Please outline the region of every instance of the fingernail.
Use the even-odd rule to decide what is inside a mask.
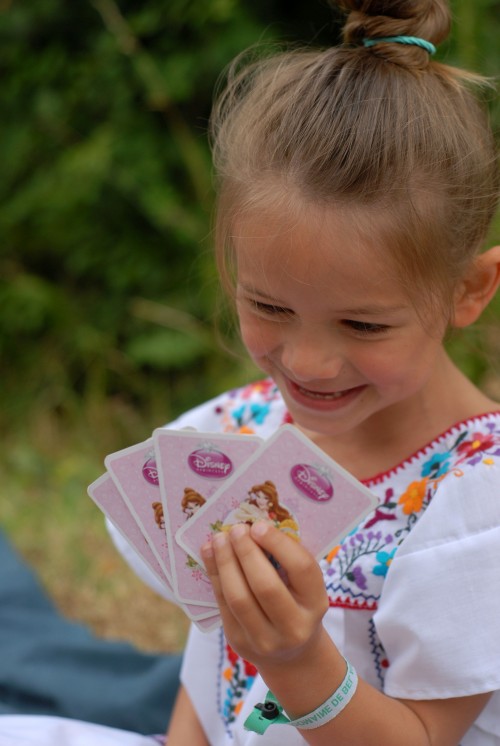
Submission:
[[[214,556],[213,555],[213,551],[212,542],[209,541],[203,545],[201,549],[201,553],[204,558],[209,559]]]
[[[231,537],[235,539],[239,539],[245,535],[248,534],[248,526],[247,526],[243,524],[235,524],[231,529]]]
[[[214,544],[218,547],[223,547],[226,543],[227,539],[227,535],[224,531],[220,531],[220,532],[215,533],[213,537],[212,542]]]
[[[265,521],[258,521],[252,525],[251,530],[252,534],[257,537],[262,537],[268,532],[269,528],[269,524]]]

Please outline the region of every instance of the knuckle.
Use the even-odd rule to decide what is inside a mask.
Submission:
[[[304,574],[309,574],[315,570],[316,563],[313,557],[308,553],[302,553],[297,559],[297,572]]]
[[[250,607],[249,601],[241,594],[236,591],[230,591],[226,593],[226,603],[229,608],[235,613],[239,615],[249,611]]]
[[[258,643],[259,652],[259,656],[266,658],[274,658],[280,655],[284,646],[281,638],[276,638],[273,636],[269,636],[269,638],[262,638]]]
[[[307,642],[309,638],[308,630],[303,629],[296,629],[290,630],[286,637],[287,645],[286,647],[292,650],[301,649]]]
[[[276,592],[276,582],[273,577],[274,582],[260,583],[256,591],[256,596],[262,603],[266,605],[275,600]]]

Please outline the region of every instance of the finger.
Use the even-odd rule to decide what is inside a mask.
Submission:
[[[222,615],[228,622],[236,620],[242,626],[253,631],[254,635],[265,634],[269,625],[267,619],[257,599],[254,595],[231,544],[227,533],[221,532],[215,535],[212,540],[213,557],[210,563],[211,578],[215,593]]]
[[[209,540],[201,549],[201,557],[205,566],[206,571],[211,583],[217,603],[220,607],[224,600],[222,594],[222,590],[220,585],[220,581],[218,576],[217,565],[214,554],[212,540]]]
[[[283,582],[281,569],[277,571],[275,563],[271,562],[268,555],[252,538],[248,526],[237,525],[231,529],[229,535],[232,546],[248,585],[267,618],[275,625],[279,626],[286,623],[296,611],[296,602],[288,590],[287,585]]]
[[[315,559],[305,547],[265,521],[260,521],[252,525],[250,532],[251,537],[264,551],[269,552],[286,571],[289,590],[298,601],[306,603],[311,599],[323,595],[324,585],[321,571]]]

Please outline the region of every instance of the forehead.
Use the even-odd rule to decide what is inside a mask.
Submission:
[[[334,293],[337,300],[370,299],[371,304],[387,305],[388,295],[403,297],[404,293],[399,272],[383,237],[382,225],[387,219],[384,215],[371,220],[361,217],[359,212],[344,206],[338,207],[297,204],[256,209],[238,215],[232,226],[232,240],[237,268],[238,283],[248,289],[255,289],[274,297],[277,291],[294,290],[305,295]]]

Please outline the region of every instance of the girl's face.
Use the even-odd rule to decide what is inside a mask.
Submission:
[[[242,218],[234,225],[233,238],[237,264],[237,306],[243,340],[254,362],[274,379],[280,389],[293,419],[298,425],[312,433],[335,436],[361,432],[373,438],[402,418],[410,418],[417,412],[436,403],[445,355],[442,344],[447,321],[438,317],[424,326],[409,298],[384,247],[378,245],[375,228],[373,237],[362,239],[354,228],[355,216],[347,211],[309,207],[303,211],[268,210],[256,218]]]

